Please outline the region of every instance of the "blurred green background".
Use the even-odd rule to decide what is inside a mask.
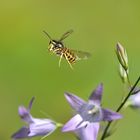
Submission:
[[[86,100],[93,89],[102,81],[104,85],[104,91],[102,103],[106,107],[115,110],[121,100],[124,91],[124,87],[118,75],[118,63],[115,54],[115,46],[118,41],[126,48],[129,57],[130,73],[130,78],[133,84],[139,75],[140,69],[139,55],[140,53],[140,1],[138,0],[88,0],[84,1],[78,0],[23,0],[1,0],[0,3],[0,111],[0,140],[9,140],[12,133],[16,131],[24,124],[20,119],[17,112],[18,106],[22,104],[27,106],[30,99],[34,96],[36,97],[32,110],[33,116],[41,117],[45,118],[46,117],[41,111],[45,112],[58,121],[64,123],[69,120],[72,115],[71,109],[64,97],[64,92],[67,91],[74,93]],[[60,69],[58,66],[58,62],[59,58],[54,55],[52,55],[47,51],[49,40],[42,31],[46,30],[53,38],[57,39],[65,32],[70,29],[74,29],[74,33],[67,38],[64,42],[69,48],[91,52],[92,56],[90,59],[77,62],[74,66],[74,70],[71,70],[69,66],[65,60],[62,61]],[[139,139],[140,121],[140,111],[136,112],[130,109],[123,111],[124,117],[118,124],[116,133],[107,140],[126,140]],[[61,133],[60,128],[56,132],[46,138],[49,140],[76,140],[71,133]],[[39,140],[41,138],[32,138],[35,140]]]

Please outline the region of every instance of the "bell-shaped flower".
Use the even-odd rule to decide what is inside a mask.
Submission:
[[[125,107],[128,107],[129,106],[135,109],[140,109],[140,89],[136,88],[138,89],[135,89],[133,94],[130,96],[125,105]]]
[[[102,121],[111,121],[119,119],[123,118],[122,117],[122,115],[118,113],[112,111],[108,109],[105,109],[101,107],[101,100],[102,96],[103,86],[101,83],[92,93],[89,98],[88,102],[86,102],[77,96],[73,94],[67,93],[65,93],[65,96],[67,100],[71,106],[76,112],[76,115],[65,124],[62,129],[63,132],[72,131],[76,132],[77,133],[80,140],[96,140],[97,138],[98,133],[99,129],[99,122]]]
[[[28,138],[36,136],[44,136],[43,138],[47,136],[53,132],[58,126],[60,124],[58,124],[54,121],[50,119],[41,119],[32,117],[32,115],[30,113],[30,109],[31,109],[34,98],[34,96],[30,101],[28,109],[23,106],[19,106],[18,113],[19,111],[19,117],[20,115],[21,119],[27,123],[27,126],[24,126],[21,128],[15,133],[11,136],[13,140],[14,139],[19,139]]]

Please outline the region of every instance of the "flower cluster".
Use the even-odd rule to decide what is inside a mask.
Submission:
[[[99,131],[100,129],[101,122],[107,122],[102,132],[101,138],[99,139],[103,140],[107,137],[111,136],[111,129],[109,132],[110,125],[115,121],[119,119],[122,119],[123,117],[119,112],[122,108],[126,108],[129,106],[133,108],[140,108],[140,88],[137,87],[138,82],[140,81],[140,76],[134,85],[131,85],[131,82],[130,82],[128,70],[129,70],[128,59],[126,51],[124,47],[119,43],[117,43],[116,47],[116,51],[117,57],[119,61],[119,72],[120,76],[123,81],[123,83],[127,85],[128,89],[128,93],[127,95],[123,97],[123,99],[116,110],[117,111],[113,111],[109,109],[102,107],[101,102],[103,91],[103,85],[102,83],[98,85],[96,89],[92,92],[88,99],[88,101],[85,101],[79,97],[73,94],[69,93],[68,92],[64,94],[66,99],[72,108],[75,112],[75,115],[67,122],[63,125],[51,119],[47,118],[35,118],[31,115],[30,111],[31,111],[32,104],[35,98],[33,97],[30,102],[28,107],[27,108],[23,106],[19,106],[18,111],[20,117],[26,124],[26,125],[22,127],[10,137],[15,140],[19,139],[28,138],[29,138],[37,136],[42,136],[41,140],[42,139],[43,139],[55,131],[58,127],[62,127],[61,131],[63,132],[67,132],[72,131],[79,140],[97,140]]]
[[[114,112],[108,109],[105,109],[101,107],[101,101],[103,90],[103,86],[101,83],[92,93],[89,98],[88,102],[86,102],[77,96],[73,94],[68,93],[64,93],[67,100],[71,106],[76,112],[76,115],[65,124],[62,129],[62,132],[73,131],[76,133],[81,140],[96,140],[98,134],[100,122],[103,121],[110,121],[120,119],[123,117],[118,113]],[[34,96],[30,101],[28,109],[23,106],[20,106],[18,110],[20,118],[27,123],[27,126],[24,126],[17,131],[17,132],[12,135],[12,138],[15,139],[28,138],[36,136],[45,136],[45,137],[52,133],[58,126],[62,126],[58,123],[50,119],[41,119],[35,118],[30,114],[30,110],[34,99]]]

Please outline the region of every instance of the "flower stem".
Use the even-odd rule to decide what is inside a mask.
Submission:
[[[117,112],[119,112],[121,110],[128,99],[133,92],[133,91],[137,85],[140,80],[140,75],[139,77],[135,83],[132,87],[128,94],[124,99],[123,101],[119,106],[116,111]],[[101,140],[104,140],[106,137],[107,132],[110,126],[113,121],[109,121],[101,137]]]
[[[129,77],[128,71],[125,71],[127,76],[127,80],[129,85],[129,87],[131,87],[131,83]]]

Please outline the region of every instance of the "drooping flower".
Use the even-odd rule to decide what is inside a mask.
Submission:
[[[18,113],[19,111],[19,117],[20,115],[21,119],[27,123],[27,126],[24,126],[21,128],[15,133],[11,136],[14,139],[19,139],[28,138],[36,136],[43,136],[45,137],[52,133],[58,126],[60,124],[58,124],[54,121],[50,119],[43,119],[35,118],[30,114],[30,110],[32,106],[32,104],[35,98],[33,97],[30,102],[28,108],[26,108],[23,106],[19,106]]]
[[[65,93],[65,96],[67,100],[71,106],[76,112],[76,115],[65,124],[62,129],[63,132],[73,131],[77,133],[80,139],[81,140],[96,140],[97,138],[98,133],[99,129],[99,122],[102,121],[110,121],[120,119],[122,118],[122,115],[118,113],[112,111],[108,109],[105,109],[101,107],[101,100],[102,96],[103,86],[101,83],[92,93],[89,98],[88,102],[86,102],[77,96],[73,94],[67,93]]]
[[[128,107],[129,106],[135,109],[140,109],[140,88],[139,90],[138,88],[134,90],[134,94],[131,95],[127,101],[125,105],[125,107]]]

